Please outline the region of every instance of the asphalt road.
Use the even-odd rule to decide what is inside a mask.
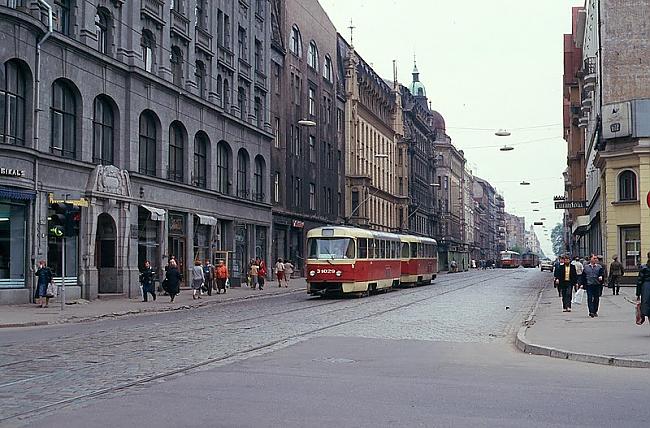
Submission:
[[[0,332],[0,426],[80,427],[277,426],[285,427],[335,426],[644,426],[650,415],[647,396],[650,372],[640,369],[610,368],[519,354],[512,345],[513,335],[534,304],[540,286],[549,276],[533,270],[467,272],[439,277],[432,285],[381,294],[361,299],[320,299],[297,294],[172,313],[58,327]]]

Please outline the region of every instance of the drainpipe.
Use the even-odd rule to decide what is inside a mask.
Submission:
[[[44,36],[36,43],[35,74],[35,88],[34,93],[35,103],[34,132],[34,144],[36,149],[38,147],[39,135],[39,118],[41,109],[40,108],[40,86],[41,64],[41,47],[45,41],[49,38],[53,31],[53,13],[52,8],[46,0],[37,0],[40,5],[48,10],[48,29]]]

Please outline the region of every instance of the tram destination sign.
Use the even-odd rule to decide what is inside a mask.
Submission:
[[[555,209],[575,209],[586,208],[587,206],[587,201],[555,201],[554,203],[555,205]]]

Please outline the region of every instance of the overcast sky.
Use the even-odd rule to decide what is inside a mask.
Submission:
[[[505,197],[507,212],[526,217],[527,226],[545,217],[549,232],[556,223],[561,222],[562,211],[553,209],[553,196],[564,194],[562,173],[566,166],[567,149],[563,139],[562,112],[563,34],[571,32],[571,6],[584,5],[584,0],[468,0],[455,2],[436,0],[319,0],[341,34],[350,41],[350,19],[354,26],[354,46],[363,58],[383,77],[392,78],[392,61],[397,60],[399,82],[410,83],[414,55],[432,107],[445,117],[448,133],[456,147],[463,150],[474,174],[490,181]],[[546,255],[552,254],[550,241],[540,227],[535,227]],[[512,132],[511,137],[496,137],[493,132],[499,128],[506,128]],[[515,147],[514,151],[502,152],[497,148],[505,144]],[[530,186],[518,185],[521,180],[532,182]]]

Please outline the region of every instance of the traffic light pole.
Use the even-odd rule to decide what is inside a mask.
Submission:
[[[62,240],[63,241],[62,248],[62,277],[59,295],[61,308],[60,306],[61,311],[63,311],[65,306],[65,287],[66,265],[66,249],[67,237],[63,235]]]

